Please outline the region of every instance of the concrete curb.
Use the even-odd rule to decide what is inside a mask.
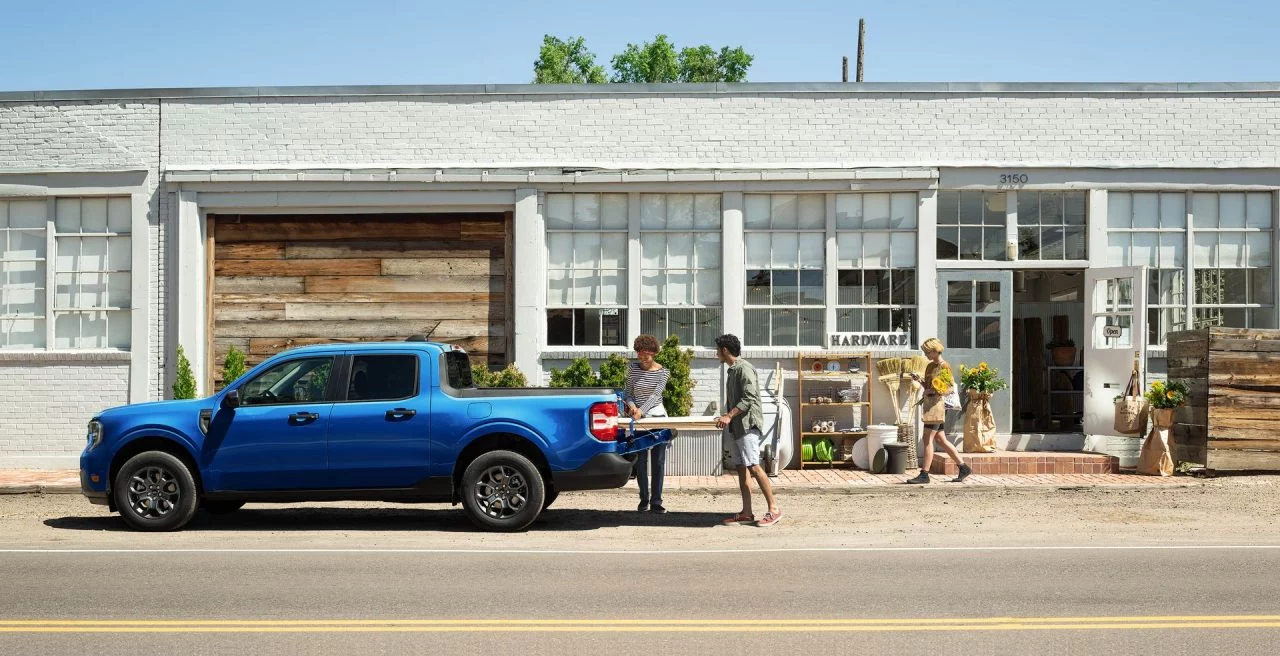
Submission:
[[[21,484],[15,485],[0,486],[0,495],[35,494],[77,494],[81,493],[80,485],[58,484]]]

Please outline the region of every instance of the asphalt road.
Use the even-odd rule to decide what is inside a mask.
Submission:
[[[884,497],[810,496],[784,499],[784,524],[772,529],[710,527],[732,498],[680,496],[667,504],[680,510],[665,517],[635,514],[627,497],[574,494],[527,534],[495,536],[471,533],[457,512],[364,504],[302,508],[255,507],[227,518],[203,518],[180,534],[141,535],[120,530],[118,521],[72,497],[0,497],[0,654],[120,653],[478,653],[709,653],[737,648],[767,653],[1178,654],[1270,654],[1280,633],[1280,535],[1272,511],[1274,489],[983,496],[947,493]]]

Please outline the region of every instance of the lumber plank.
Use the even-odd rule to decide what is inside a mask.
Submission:
[[[224,243],[220,242],[215,245],[214,251],[216,260],[232,259],[247,260],[272,260],[285,258],[286,247],[284,243],[267,242],[253,243]]]
[[[381,260],[380,274],[386,276],[454,276],[458,275],[471,276],[506,276],[506,269],[504,259],[481,259],[459,258],[433,259],[388,259]],[[327,260],[315,260],[322,262]]]
[[[433,292],[495,293],[505,291],[506,281],[502,276],[452,276],[430,279],[417,277],[327,276],[310,276],[305,278],[305,292]]]
[[[465,242],[454,240],[399,240],[392,242],[382,240],[370,241],[355,240],[338,242],[293,241],[285,245],[285,258],[290,259],[376,258],[502,258],[504,245],[499,241],[485,241]]]
[[[355,338],[371,338],[392,335],[402,339],[415,334],[430,334],[434,337],[446,338],[485,335],[493,337],[505,337],[505,323],[473,320],[405,320],[388,321],[333,320],[329,321],[251,321],[217,320],[214,328],[219,336],[258,338],[340,337]]]
[[[257,260],[247,259],[238,259],[216,260],[214,269],[217,276],[297,276],[320,275],[375,276],[382,273],[382,260],[369,258],[364,259]]]
[[[214,293],[251,293],[255,294],[278,293],[299,293],[305,290],[305,277],[244,276],[228,277],[214,276]]]
[[[458,319],[496,319],[505,316],[501,304],[496,309],[486,304],[464,303],[331,303],[307,302],[282,304],[283,316],[278,318],[293,320],[331,320],[336,317],[353,320],[431,319],[435,320]]]

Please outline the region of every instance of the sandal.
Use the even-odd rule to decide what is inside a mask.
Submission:
[[[739,514],[722,520],[721,524],[725,526],[731,526],[744,524],[756,521],[754,515]]]

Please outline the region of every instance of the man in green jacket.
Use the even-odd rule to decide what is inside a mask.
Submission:
[[[719,360],[728,365],[726,396],[726,413],[717,418],[717,426],[725,429],[730,436],[732,463],[737,469],[742,500],[742,510],[738,515],[722,520],[724,525],[739,525],[756,521],[752,511],[752,498],[747,471],[755,478],[768,504],[768,512],[755,524],[760,527],[770,527],[780,521],[781,517],[768,476],[760,464],[761,430],[763,422],[757,372],[753,366],[741,357],[741,344],[739,338],[730,334],[718,337],[715,341]]]

